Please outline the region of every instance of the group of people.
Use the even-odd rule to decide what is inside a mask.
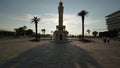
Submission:
[[[105,43],[109,43],[110,41],[111,40],[107,37],[103,37],[103,42]]]

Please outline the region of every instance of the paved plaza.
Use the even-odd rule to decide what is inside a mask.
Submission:
[[[71,41],[73,42],[63,43],[55,43],[51,42],[48,40],[42,40],[38,42],[34,42],[28,41],[30,39],[9,39],[7,40],[0,40],[0,68],[120,68],[120,42],[112,40],[110,40],[110,43],[102,43],[104,42],[100,39],[91,39],[94,41],[87,43],[86,43],[76,40]]]

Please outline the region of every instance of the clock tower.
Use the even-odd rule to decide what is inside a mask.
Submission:
[[[59,19],[58,21],[59,23],[56,27],[56,31],[54,33],[55,38],[54,39],[55,42],[66,42],[67,41],[67,37],[68,33],[65,29],[65,26],[63,24],[63,18],[64,8],[62,0],[61,2],[60,0],[58,8],[58,12],[59,16],[58,15]]]

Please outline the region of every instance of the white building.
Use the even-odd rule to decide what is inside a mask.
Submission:
[[[106,21],[107,27],[109,31],[112,30],[118,30],[120,33],[120,10],[118,11],[117,11],[113,13],[106,16]]]
[[[118,31],[118,37],[120,37],[120,10],[119,10],[115,12],[106,16],[106,21],[107,27],[109,31],[116,30]]]

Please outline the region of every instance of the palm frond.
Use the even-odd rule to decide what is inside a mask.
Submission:
[[[35,23],[41,20],[39,19],[41,18],[35,17],[34,17],[31,19],[31,23]]]
[[[76,15],[80,16],[85,16],[89,13],[85,10],[83,10]]]

